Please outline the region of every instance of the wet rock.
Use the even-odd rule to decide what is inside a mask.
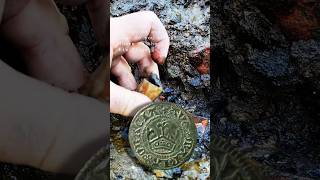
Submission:
[[[248,64],[252,66],[251,67],[249,66],[252,70],[266,78],[266,79],[271,81],[275,86],[284,86],[293,85],[297,83],[297,75],[295,74],[295,70],[292,66],[290,62],[290,55],[289,50],[285,49],[281,49],[275,48],[277,49],[270,49],[262,51],[257,49],[253,49],[250,53],[249,51],[248,60]]]
[[[209,74],[210,70],[210,63],[209,65],[210,59],[210,48],[202,48],[204,49],[199,49],[192,52],[190,56],[191,56],[191,61],[190,63],[197,69],[200,74]]]
[[[85,6],[63,6],[60,4],[58,4],[59,9],[66,18],[68,22],[69,28],[70,33],[69,34],[75,45],[78,50],[79,54],[81,55],[81,59],[86,68],[90,73],[94,72],[96,68],[100,65],[101,61],[100,57],[103,56],[103,50],[100,48],[91,25],[90,19],[88,16],[87,11]]]
[[[189,80],[188,80],[190,85],[194,87],[198,87],[202,85],[200,77],[192,77],[194,78],[189,78]]]
[[[7,163],[0,163],[0,179],[7,180],[13,180],[36,179],[41,179],[45,180],[58,179],[73,179],[74,177],[69,175],[57,174],[52,173],[40,170],[32,167],[19,165],[15,165]]]
[[[175,65],[170,65],[172,66],[169,66],[168,70],[168,74],[170,78],[179,78],[182,72],[181,71],[179,67]]]
[[[98,180],[104,180],[109,177],[110,177],[109,171],[105,169],[109,168],[110,165],[109,160],[110,160],[108,156],[109,156],[109,145],[106,145],[108,146],[102,148],[91,157],[85,164],[81,169],[75,178],[75,180],[89,180],[93,179]]]
[[[292,60],[297,66],[297,70],[298,74],[313,85],[318,93],[320,90],[320,83],[319,81],[315,81],[315,79],[320,79],[320,41],[310,40],[308,41],[302,41],[294,42],[291,47],[291,54]]]
[[[316,173],[320,162],[318,158],[319,152],[314,149],[320,145],[318,138],[320,126],[318,119],[320,115],[316,109],[320,108],[319,85],[320,80],[319,73],[319,38],[315,35],[310,35],[311,31],[317,31],[319,26],[314,22],[314,18],[319,18],[317,14],[309,14],[319,8],[320,2],[316,1],[303,1],[305,5],[298,5],[299,9],[295,9],[300,0],[269,0],[265,1],[249,0],[231,0],[229,1],[212,1],[212,9],[214,13],[212,17],[212,29],[211,40],[213,47],[213,55],[214,59],[213,70],[214,79],[211,85],[214,89],[211,93],[214,109],[214,130],[218,135],[233,140],[241,150],[271,169],[265,174],[270,177],[285,177],[290,179],[299,178],[319,178]],[[280,16],[294,19],[279,22]],[[306,14],[296,13],[302,10],[306,10]]]
[[[253,43],[258,44],[259,41],[263,45],[268,45],[276,43],[279,45],[285,45],[285,37],[277,28],[273,27],[269,19],[263,14],[261,12],[257,7],[250,5],[250,2],[245,0],[236,0],[234,1],[226,1],[223,6],[223,9],[233,23],[231,28],[233,29],[236,34],[238,34],[238,38],[246,38]]]
[[[209,103],[208,88],[210,85],[209,75],[203,74],[202,77],[195,65],[191,63],[193,58],[192,53],[196,50],[201,50],[199,55],[204,56],[206,60],[202,63],[207,67],[206,62],[209,58],[203,50],[209,47],[209,36],[210,30],[208,25],[209,21],[209,0],[197,1],[182,0],[176,1],[165,0],[157,1],[140,1],[136,0],[132,1],[126,0],[121,0],[119,1],[112,1],[111,10],[111,14],[114,16],[118,16],[129,13],[142,10],[150,10],[155,12],[163,23],[168,32],[170,39],[170,47],[168,56],[164,65],[159,67],[160,71],[160,77],[163,84],[163,88],[169,87],[175,90],[173,92],[161,94],[163,100],[176,103],[193,112],[199,115],[209,116],[210,112],[208,104]],[[204,69],[205,73],[208,69]]]
[[[320,9],[317,5],[317,1],[315,0],[308,1],[302,0],[297,0],[295,4],[290,10],[290,13],[277,15],[279,19],[278,21],[281,28],[282,29],[286,32],[289,39],[294,40],[307,40],[312,38],[317,28],[320,26],[319,21],[320,18],[316,16],[316,12],[320,10]]]
[[[249,56],[248,64],[249,63],[253,67],[256,72],[260,73],[268,78],[274,78],[281,77],[285,76],[289,74],[289,58],[288,53],[284,52],[283,50],[275,49],[273,50],[268,51],[264,51],[254,50]]]
[[[204,86],[208,88],[210,87],[210,80],[211,82],[210,75],[208,74],[204,74],[200,76],[200,78]]]
[[[162,91],[165,93],[173,93],[174,91],[174,89],[169,87],[167,87]]]
[[[222,139],[217,138],[213,136],[211,144],[212,152],[213,150],[212,157],[212,162],[211,166],[214,166],[213,171],[211,176],[214,179],[258,179],[265,179],[261,174],[261,169],[258,164],[251,160],[247,158],[245,153],[241,153],[226,141]]]
[[[111,145],[110,150],[110,178],[114,180],[127,179],[151,179],[149,180],[156,179],[156,178],[153,174],[149,173],[146,173],[142,167],[136,164],[136,162],[125,152],[117,152],[117,151],[113,145]]]

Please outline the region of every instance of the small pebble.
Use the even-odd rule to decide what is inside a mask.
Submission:
[[[174,92],[174,89],[172,88],[167,87],[162,91],[165,93],[170,93]]]
[[[161,101],[165,100],[165,96],[161,95],[160,94],[159,98]]]
[[[197,87],[201,85],[201,79],[199,77],[195,77],[193,78],[189,81],[190,85],[195,86],[193,87]]]

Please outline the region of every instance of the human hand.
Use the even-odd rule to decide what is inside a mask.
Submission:
[[[131,69],[128,63],[137,63],[141,76],[149,76],[152,72],[159,76],[159,72],[157,64],[163,64],[168,53],[169,45],[169,38],[164,26],[159,19],[153,12],[147,11],[142,11],[119,17],[110,19],[110,64],[111,72],[117,79],[119,85],[116,84],[110,81],[110,112],[120,114],[126,116],[133,116],[140,106],[142,106],[152,101],[148,97],[140,93],[133,91],[137,88],[137,84],[131,71]],[[151,51],[148,46],[143,43],[147,39],[154,44],[154,48]]]
[[[0,146],[1,154],[0,161],[36,167],[47,171],[72,174],[77,173],[87,159],[101,147],[106,144],[106,139],[109,139],[109,124],[108,107],[97,100],[74,93],[69,93],[58,88],[52,87],[49,83],[66,90],[76,91],[84,81],[80,57],[68,34],[68,27],[65,19],[58,11],[52,0],[30,0],[8,1],[0,0],[1,35],[5,38],[20,52],[28,67],[29,74],[48,83],[43,83],[16,71],[0,60],[0,80],[3,84],[0,89],[0,129]],[[95,9],[91,3],[91,10]],[[90,0],[98,2],[102,0]]]
[[[0,28],[2,37],[12,44],[20,53],[27,67],[28,74],[40,80],[69,91],[76,91],[85,84],[88,75],[81,62],[79,54],[71,39],[68,34],[68,25],[64,16],[60,13],[53,0],[45,0],[41,1],[33,0],[27,0],[11,1],[7,0],[5,4],[0,0],[0,7],[5,5],[5,8],[0,10],[1,27]],[[86,2],[88,11],[95,34],[101,46],[106,45],[108,13],[108,3],[104,0],[56,0],[62,3],[76,5]]]

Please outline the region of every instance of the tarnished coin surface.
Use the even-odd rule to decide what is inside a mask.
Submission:
[[[141,109],[134,117],[130,125],[129,132],[129,143],[140,163],[152,169],[170,169],[180,165],[189,159],[196,145],[197,133],[195,125],[190,115],[180,107],[172,103],[162,102],[150,104]]]

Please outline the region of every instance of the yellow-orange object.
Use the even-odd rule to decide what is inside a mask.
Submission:
[[[156,99],[161,93],[162,92],[162,88],[155,85],[149,82],[149,81],[145,79],[144,78],[138,86],[137,91],[145,95],[151,99],[152,101]]]

